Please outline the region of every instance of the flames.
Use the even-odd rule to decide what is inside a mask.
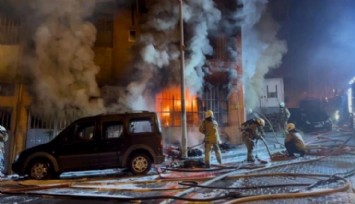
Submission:
[[[170,87],[165,89],[156,95],[156,111],[158,112],[161,122],[162,126],[181,126],[181,90],[179,86]],[[187,125],[198,124],[198,112],[197,97],[191,94],[189,90],[185,90],[185,105],[187,120]]]

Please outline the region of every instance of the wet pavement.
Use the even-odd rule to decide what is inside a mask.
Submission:
[[[67,173],[62,175],[60,180],[39,181],[15,179],[3,179],[0,184],[0,203],[111,203],[115,202],[166,203],[206,202],[215,203],[333,203],[355,203],[355,196],[352,185],[355,184],[355,134],[351,131],[337,130],[331,132],[305,135],[304,139],[309,148],[306,157],[294,158],[281,157],[271,160],[264,145],[260,142],[256,149],[257,155],[268,163],[259,163],[252,164],[244,162],[245,156],[245,147],[241,145],[223,153],[223,166],[218,166],[214,159],[212,169],[195,168],[191,169],[178,169],[174,168],[151,170],[148,176],[138,177],[131,176],[121,170],[113,170]],[[270,133],[265,138],[272,154],[284,151],[282,144],[283,136]]]

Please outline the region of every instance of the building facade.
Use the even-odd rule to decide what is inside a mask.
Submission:
[[[31,92],[27,89],[28,83],[24,76],[21,62],[24,57],[24,43],[21,35],[24,31],[23,22],[15,17],[4,13],[0,13],[0,119],[0,123],[10,131],[10,138],[6,146],[8,171],[13,160],[19,152],[32,146],[50,141],[59,131],[75,118],[60,119],[56,118],[44,118],[35,114],[31,110],[32,99]],[[121,86],[129,83],[128,79],[131,74],[130,65],[134,59],[132,52],[135,48],[137,41],[142,35],[142,26],[146,20],[149,1],[137,0],[131,4],[122,6],[115,1],[98,1],[92,15],[89,20],[96,26],[96,40],[93,49],[95,55],[94,62],[101,68],[96,77],[102,95],[106,96],[105,103],[114,103],[116,97],[120,97],[116,91],[115,86]],[[217,38],[210,39],[215,47],[215,54],[206,60],[206,66],[215,71],[206,78],[201,93],[197,94],[187,94],[186,108],[187,114],[188,137],[195,137],[198,126],[204,116],[204,112],[209,109],[213,110],[221,128],[222,138],[232,143],[240,143],[239,127],[245,118],[243,87],[240,80],[236,79],[232,81],[228,78],[228,71],[213,69],[217,67],[216,62],[221,60],[233,67],[240,77],[242,73],[242,67],[240,63],[229,62],[223,49],[218,49],[224,47],[226,43],[225,37],[221,36]],[[155,100],[155,107],[161,118],[166,142],[172,143],[179,139],[181,123],[181,109],[179,105],[181,98],[179,91],[174,91],[178,87],[167,87],[156,93]],[[235,35],[239,55],[241,57],[241,33]],[[189,145],[193,145],[199,141],[190,140]],[[197,138],[202,139],[200,134]]]

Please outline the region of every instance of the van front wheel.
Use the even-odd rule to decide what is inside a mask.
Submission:
[[[143,175],[147,173],[150,170],[152,163],[151,159],[146,155],[144,154],[135,154],[130,158],[129,165],[130,170],[133,174],[138,175]]]

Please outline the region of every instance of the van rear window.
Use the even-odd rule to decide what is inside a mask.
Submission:
[[[131,120],[130,122],[129,131],[132,133],[149,133],[153,132],[151,119],[143,120],[139,119],[141,120]]]

